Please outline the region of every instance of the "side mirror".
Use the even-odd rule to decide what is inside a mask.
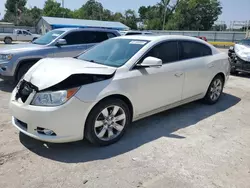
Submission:
[[[158,58],[152,57],[149,57],[145,58],[141,64],[137,64],[137,67],[161,67],[162,65],[162,60]]]
[[[67,43],[68,42],[64,39],[59,39],[57,40],[55,45],[57,46],[66,45]]]

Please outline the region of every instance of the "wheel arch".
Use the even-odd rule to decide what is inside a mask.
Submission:
[[[103,98],[96,103],[91,109],[89,113],[90,115],[90,113],[94,107],[98,105],[100,103],[106,100],[111,99],[113,98],[122,100],[124,102],[128,105],[129,110],[131,114],[130,113],[131,117],[131,121],[133,118],[134,112],[134,108],[131,101],[127,96],[120,94],[113,94],[109,95]]]
[[[9,38],[13,41],[12,37],[10,36],[5,36],[4,40],[8,38]]]
[[[223,79],[223,84],[225,84],[226,78],[225,74],[222,72],[220,72],[216,74],[213,78],[213,79],[217,76],[221,76]]]
[[[18,72],[20,69],[24,64],[25,63],[34,63],[34,64],[43,58],[41,57],[35,57],[37,58],[33,58],[23,59],[19,61],[15,69],[15,72],[14,77],[16,81],[17,77]]]

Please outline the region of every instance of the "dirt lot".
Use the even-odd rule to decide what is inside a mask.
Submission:
[[[37,188],[45,187],[50,188],[63,187],[67,188],[90,187],[112,188],[117,187],[177,188],[233,187],[250,188],[250,81],[250,77],[240,77],[231,77],[218,104],[209,106],[196,102],[164,112],[134,123],[120,142],[111,146],[102,148],[95,147],[83,141],[67,144],[48,144],[34,140],[20,133],[11,125],[8,107],[8,102],[12,88],[9,84],[0,80],[0,182],[0,188],[18,187]]]

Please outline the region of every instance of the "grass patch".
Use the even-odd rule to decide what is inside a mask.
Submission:
[[[234,45],[236,43],[232,42],[227,42],[213,41],[209,41],[209,43],[215,46],[220,46],[229,47]]]

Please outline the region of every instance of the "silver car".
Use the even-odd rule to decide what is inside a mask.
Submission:
[[[43,36],[37,39],[31,43],[14,45],[5,47],[0,49],[0,77],[5,80],[5,79],[16,81],[20,80],[23,76],[29,69],[32,66],[38,61],[43,58],[50,57],[74,57],[96,44],[113,37],[120,36],[118,32],[114,30],[105,29],[101,29],[67,28],[63,28],[50,31]]]

